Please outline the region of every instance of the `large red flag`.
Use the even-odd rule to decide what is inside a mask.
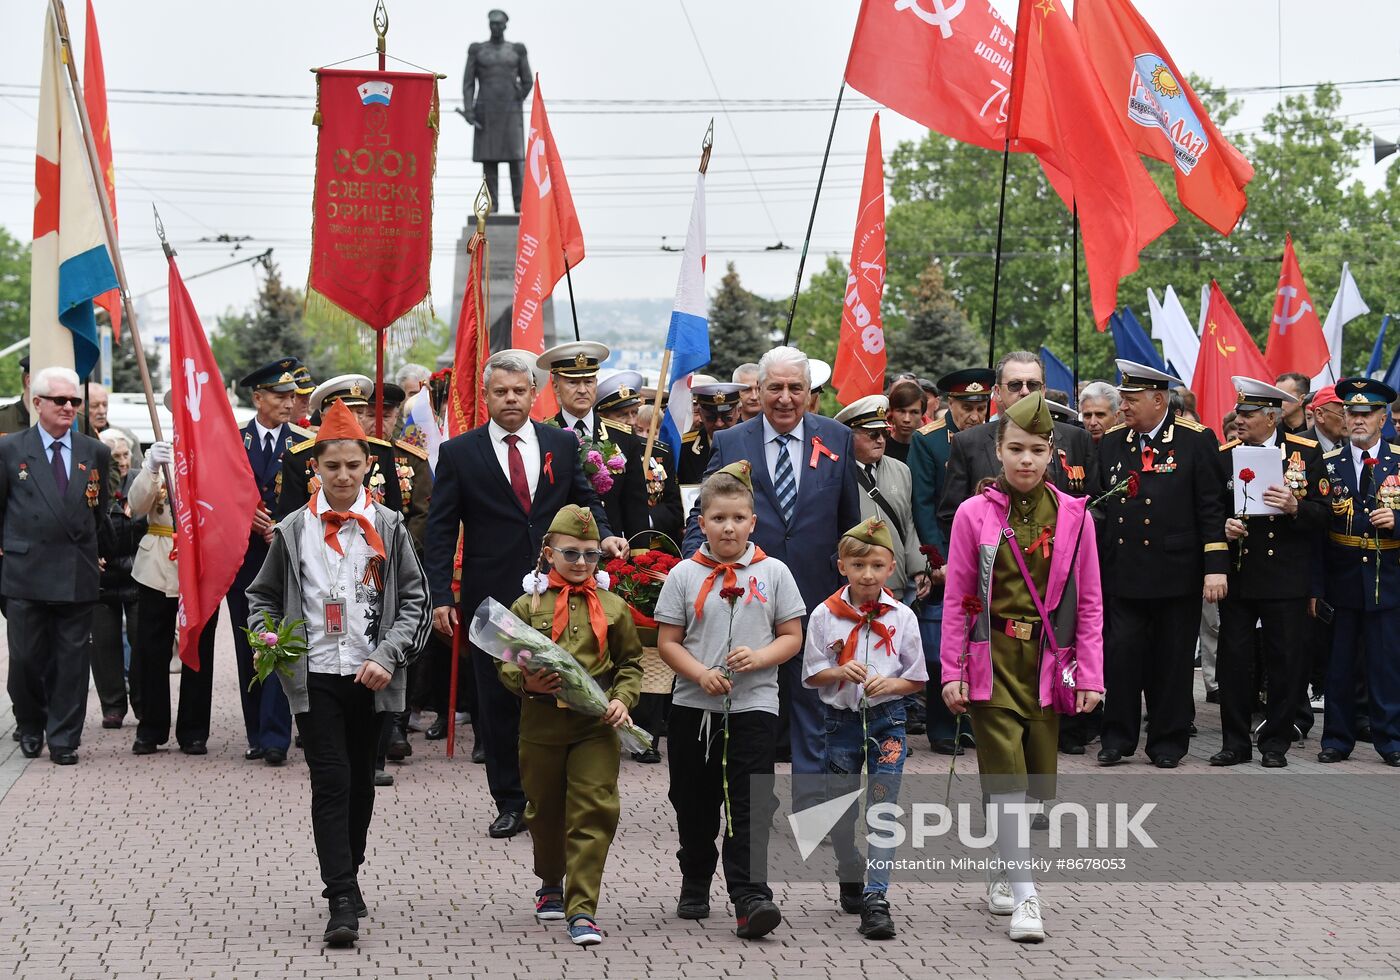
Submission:
[[[1183,206],[1224,236],[1233,230],[1247,203],[1244,189],[1255,173],[1250,162],[1219,132],[1185,77],[1178,69],[1162,42],[1129,0],[1077,0],[1073,16],[1091,60],[1137,151],[1173,165],[1177,194]]]
[[[84,56],[83,95],[103,176],[103,182],[115,230],[117,217],[115,179],[103,64],[99,39],[92,0],[88,0],[86,8],[86,22]],[[112,289],[94,298],[93,302],[107,311],[112,325],[114,342],[120,342],[121,302],[119,289]]]
[[[177,616],[179,657],[187,666],[199,671],[199,635],[229,589],[241,565],[260,496],[216,361],[172,255],[169,259],[169,318],[175,488],[174,513],[180,599]]]
[[[543,308],[559,279],[584,259],[584,241],[563,168],[550,128],[537,74],[525,153],[525,185],[522,197],[514,281],[512,347],[536,354],[543,353]],[[555,403],[547,388],[538,396],[531,414],[538,419],[554,415]]]
[[[872,118],[868,141],[867,156],[844,300],[838,347],[832,379],[840,404],[849,405],[859,398],[882,392],[887,357],[881,311],[881,303],[886,271],[884,183],[879,117],[877,112]]]
[[[1289,234],[1287,237],[1265,357],[1273,377],[1289,372],[1299,372],[1310,378],[1318,374],[1329,361],[1330,353],[1321,325],[1305,282]]]
[[[1015,30],[984,0],[864,0],[857,20],[845,74],[846,81],[860,92],[921,124],[958,140],[997,150],[1004,147],[1008,91],[1010,87]]]
[[[468,242],[470,261],[457,328],[451,385],[448,395],[446,435],[450,438],[486,423],[488,416],[484,395],[481,389],[481,375],[489,355],[489,330],[482,292],[483,275],[486,262],[487,240],[483,233],[477,232]]]
[[[1191,387],[1197,398],[1197,413],[1201,422],[1219,434],[1224,416],[1234,408],[1237,398],[1232,376],[1243,376],[1266,381],[1274,377],[1248,331],[1241,322],[1216,282],[1212,280],[1200,347]]]
[[[1119,282],[1138,268],[1138,252],[1175,222],[1175,218],[1127,137],[1122,120],[1110,104],[1069,15],[1052,0],[1021,0],[1018,19],[1015,75],[1012,88],[1009,128],[1013,146],[1036,153],[1052,185],[1069,208],[1077,205],[1095,322],[1102,332],[1114,310]]]

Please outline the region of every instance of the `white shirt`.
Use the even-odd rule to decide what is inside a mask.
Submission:
[[[880,600],[894,607],[883,612],[878,621],[893,630],[894,653],[877,644],[880,638],[867,628],[862,627],[855,659],[867,664],[872,674],[914,681],[928,681],[928,675],[917,618],[907,606],[886,595]],[[817,687],[808,680],[823,670],[837,666],[840,652],[856,623],[836,616],[822,603],[812,610],[809,618],[801,671],[805,688],[818,690],[821,700],[830,707],[859,712],[863,686],[848,682]],[[871,706],[898,699],[904,695],[889,694],[866,699]],[[841,591],[841,598],[852,604],[848,585]]]
[[[262,450],[266,445],[266,440],[269,435],[272,439],[272,450],[275,455],[279,449],[278,442],[278,435],[280,430],[280,426],[276,429],[269,429],[263,426],[255,417],[254,421],[257,443],[256,449]]]
[[[1353,443],[1349,443],[1349,449],[1355,472],[1358,478],[1358,487],[1362,466],[1361,456],[1362,448]],[[1366,448],[1370,458],[1377,458],[1381,440],[1379,437],[1375,444]]]
[[[52,457],[51,447],[56,442],[63,446],[62,458],[66,471],[71,479],[73,462],[72,453],[72,429],[65,431],[62,437],[56,439],[40,424],[38,428],[41,438],[46,460],[52,466]]]
[[[764,437],[764,449],[768,473],[774,486],[777,487],[777,471],[779,444],[775,441],[779,434],[767,417],[763,415],[762,422]],[[802,463],[802,452],[804,444],[805,419],[799,421],[796,427],[788,433],[793,437],[786,445],[791,464],[795,484],[800,485],[800,467]]]
[[[563,420],[563,427],[577,432],[575,426],[577,422],[582,421],[584,429],[582,434],[585,439],[596,440],[598,435],[593,418],[593,413],[589,412],[589,416],[581,419],[573,415],[566,409],[560,409]]]
[[[1169,408],[1168,411],[1154,428],[1146,433],[1139,433],[1139,440],[1138,438],[1139,450],[1144,444],[1143,440],[1150,442],[1156,439],[1166,422],[1171,413]]]
[[[312,508],[319,515],[330,509],[323,490],[318,490],[312,506],[305,515],[300,542],[300,574],[308,637],[308,671],[352,676],[367,659],[375,646],[380,604],[380,590],[373,575],[367,574],[371,559],[376,559],[357,522],[349,520],[340,527],[338,537],[345,556],[338,554],[324,541],[325,525],[319,516],[311,515]],[[343,632],[337,635],[325,633],[324,608],[328,597],[344,600]],[[373,509],[363,493],[349,511],[373,518]]]
[[[533,502],[538,482],[541,463],[540,449],[534,425],[528,419],[525,424],[513,434],[521,438],[516,447],[519,451],[523,462],[530,496]],[[493,420],[488,423],[488,432],[499,464],[508,482],[510,481],[509,455],[509,445],[504,439],[511,434]]]

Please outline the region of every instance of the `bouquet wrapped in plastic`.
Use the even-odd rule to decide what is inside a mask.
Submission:
[[[494,599],[488,597],[479,604],[473,615],[469,629],[470,641],[495,659],[533,671],[547,670],[560,676],[562,686],[554,695],[564,705],[585,715],[601,718],[607,710],[608,698],[598,683],[572,655],[532,628]],[[629,752],[641,753],[651,748],[653,738],[637,725],[629,724],[616,729],[623,746]]]

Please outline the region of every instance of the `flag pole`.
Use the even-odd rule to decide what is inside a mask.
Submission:
[[[669,344],[664,351],[660,372],[657,381],[653,404],[653,412],[649,423],[642,461],[644,478],[646,475],[660,425],[662,399],[666,386],[672,352]],[[702,175],[706,174],[713,143],[714,122],[712,117],[702,142],[702,150],[699,163],[698,172]],[[680,446],[673,448],[678,457]],[[789,326],[791,322],[790,313]]]
[[[808,224],[800,256],[795,285],[787,316],[783,340],[784,346],[789,343],[796,308],[800,292],[803,272],[813,230],[815,217],[829,157],[846,84],[843,78],[833,113]]]
[[[1009,136],[1004,142],[994,259],[994,269],[993,288],[988,347],[988,369],[995,366],[995,342],[999,295],[999,276],[1002,259],[1004,220],[1008,174],[1010,141]]]
[[[1079,322],[1080,318],[1078,261],[1079,251],[1079,220],[1076,200],[1072,207],[1072,312],[1073,336],[1072,373],[1073,391],[1069,392],[1071,403],[1070,408],[1078,408],[1079,351]]]
[[[376,365],[374,405],[375,405],[375,437],[384,439],[384,384],[385,332],[387,328],[375,331]],[[387,33],[389,26],[389,20],[384,0],[376,0],[373,16],[373,24],[377,39],[376,47],[378,70],[382,73],[386,68]]]
[[[574,332],[576,342],[581,340],[579,325],[576,308],[571,276],[571,267],[565,254],[564,262],[565,272],[570,304]]]
[[[92,129],[76,67],[63,0],[50,0],[50,8],[56,20],[59,39],[83,136],[85,150],[103,221],[109,254],[117,279],[125,316],[130,325],[130,332],[139,372],[146,399],[155,441],[164,440],[138,323],[122,258],[118,247],[115,223],[105,186]]]

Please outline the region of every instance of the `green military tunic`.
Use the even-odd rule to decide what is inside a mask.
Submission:
[[[528,801],[525,817],[533,841],[535,872],[547,887],[564,882],[565,915],[595,915],[603,870],[620,814],[617,782],[621,749],[615,731],[599,718],[589,717],[559,705],[555,698],[525,692],[523,672],[513,664],[496,663],[502,684],[524,699],[520,719],[519,759],[522,782]],[[642,677],[641,646],[627,603],[615,594],[601,590],[597,593],[608,622],[607,650],[599,652],[583,599],[571,597],[568,625],[557,643],[574,657],[599,682],[608,700],[619,699],[631,713],[639,701]],[[545,636],[550,636],[557,590],[549,589],[537,599],[525,594],[511,606],[511,612]]]

